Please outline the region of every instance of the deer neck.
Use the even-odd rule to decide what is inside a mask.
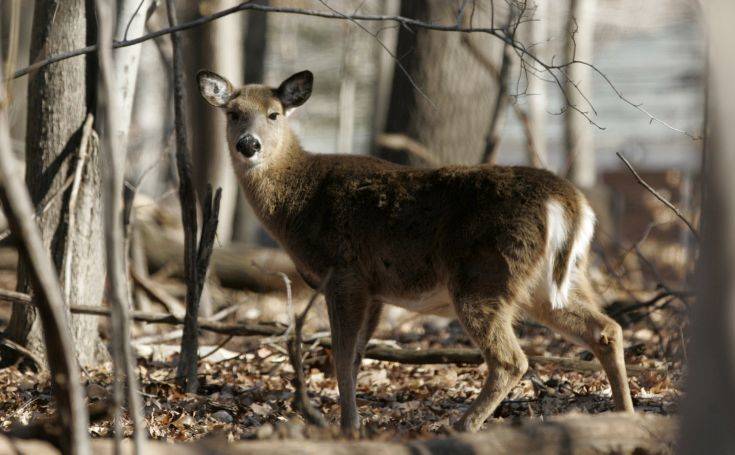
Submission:
[[[277,237],[282,237],[293,220],[298,219],[308,203],[315,188],[318,177],[311,171],[311,155],[303,150],[298,140],[293,134],[289,134],[277,156],[273,161],[238,173],[238,176],[247,197],[256,214],[268,230]]]

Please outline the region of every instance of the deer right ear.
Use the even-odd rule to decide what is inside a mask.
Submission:
[[[197,73],[197,79],[200,92],[203,98],[211,105],[217,107],[224,107],[230,99],[233,93],[233,86],[227,79],[215,73],[206,70],[202,70]]]
[[[291,76],[280,84],[275,92],[276,96],[280,101],[287,114],[294,108],[304,104],[309,98],[311,94],[313,85],[313,74],[309,71],[302,71]]]

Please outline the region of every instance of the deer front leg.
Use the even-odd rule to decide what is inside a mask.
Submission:
[[[357,353],[359,335],[365,322],[368,298],[362,287],[356,284],[349,279],[333,276],[327,290],[326,295],[332,338],[332,348],[339,392],[339,399],[341,411],[340,420],[342,432],[349,435],[358,430],[360,426],[356,402],[355,376],[354,372]]]

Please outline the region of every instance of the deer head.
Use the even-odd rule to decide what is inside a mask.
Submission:
[[[285,80],[276,88],[255,84],[246,85],[236,89],[226,78],[209,71],[200,71],[197,76],[200,93],[208,103],[225,111],[227,116],[227,143],[235,166],[244,165],[246,169],[276,161],[287,151],[292,134],[286,118],[293,110],[307,101],[312,93],[313,77],[311,71],[303,71],[295,74]]]

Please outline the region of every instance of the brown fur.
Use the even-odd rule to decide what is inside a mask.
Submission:
[[[224,108],[241,110],[240,121],[228,123],[228,136],[235,170],[249,200],[264,225],[290,255],[307,281],[316,286],[331,268],[334,272],[325,292],[329,310],[344,430],[359,426],[355,401],[355,378],[364,347],[377,324],[382,304],[396,299],[411,300],[445,287],[460,322],[485,356],[490,373],[478,398],[458,425],[465,430],[477,430],[527,370],[527,361],[511,328],[519,309],[575,340],[587,344],[600,359],[611,381],[616,404],[620,410],[633,411],[622,356],[622,333],[619,326],[591,304],[591,293],[583,272],[575,280],[567,308],[552,311],[548,301],[540,301],[537,291],[547,241],[547,202],[552,198],[560,203],[570,224],[568,241],[558,252],[553,279],[561,283],[585,198],[570,183],[545,170],[523,167],[479,166],[418,169],[364,156],[311,154],[303,150],[282,117],[269,123],[258,117],[274,109],[282,111],[275,90],[261,86],[247,86],[236,91]],[[261,155],[248,160],[237,152],[235,143],[244,130],[264,139]]]

